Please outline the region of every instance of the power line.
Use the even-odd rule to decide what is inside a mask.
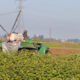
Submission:
[[[14,14],[18,12],[19,11],[13,11],[15,12],[10,12],[4,13],[0,13],[0,16],[4,16]]]
[[[1,25],[0,26],[3,30],[4,31],[8,34],[8,33],[5,28]]]

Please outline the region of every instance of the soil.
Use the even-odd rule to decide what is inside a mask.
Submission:
[[[61,54],[70,54],[75,53],[80,54],[80,50],[78,49],[68,49],[56,48],[50,48],[50,50],[49,48],[50,52],[56,54],[54,53],[58,54],[56,53]]]

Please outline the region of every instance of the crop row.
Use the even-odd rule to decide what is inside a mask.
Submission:
[[[31,52],[27,51],[28,52],[12,53],[8,55],[1,52],[0,53],[0,80],[80,80],[80,55],[72,55],[65,57],[60,57],[58,56],[54,57],[46,55],[35,55]]]

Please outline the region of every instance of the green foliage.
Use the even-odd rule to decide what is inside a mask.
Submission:
[[[0,55],[0,80],[80,80],[80,55],[72,55],[64,57],[53,57],[49,55],[50,56],[46,55],[35,55],[31,52],[27,51],[26,52],[14,53],[12,53],[8,55],[1,52]]]

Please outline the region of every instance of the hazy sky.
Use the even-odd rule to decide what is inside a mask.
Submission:
[[[52,37],[55,38],[60,39],[58,38],[62,39],[73,38],[79,38],[80,40],[80,0],[25,0],[23,4],[24,8],[23,9],[23,19],[25,28],[28,30],[29,36],[33,36],[35,34],[42,34],[46,37],[49,37],[49,28],[53,29],[52,30]],[[2,14],[4,13],[13,12],[17,10],[18,2],[17,4],[16,0],[1,0],[0,3],[0,24],[1,24],[7,28],[5,29],[8,29],[9,30],[12,26],[15,19],[17,15],[17,13],[11,15],[11,14],[6,16],[5,13],[3,16]]]

